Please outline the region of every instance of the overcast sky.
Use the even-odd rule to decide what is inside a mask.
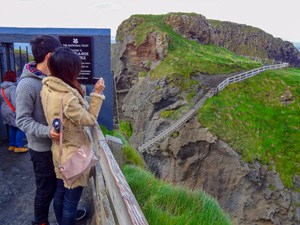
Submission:
[[[282,1],[276,0],[0,0],[1,5],[0,20],[0,27],[49,27],[72,28],[107,28],[111,29],[111,35],[115,36],[117,28],[124,20],[135,14],[165,14],[169,12],[194,12],[202,15],[209,19],[228,21],[249,25],[260,28],[276,37],[293,42],[300,42],[300,31],[299,27],[300,17],[300,0],[286,0]]]

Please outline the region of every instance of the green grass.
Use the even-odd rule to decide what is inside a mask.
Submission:
[[[223,212],[214,199],[203,192],[193,192],[186,189],[170,185],[158,180],[150,173],[133,166],[124,166],[123,172],[129,185],[133,192],[149,224],[154,225],[228,225],[232,224],[228,215]]]
[[[195,225],[230,225],[231,223],[229,216],[220,208],[216,200],[208,195],[201,191],[193,192],[187,189],[174,186],[165,183],[157,178],[145,169],[146,167],[145,163],[141,155],[128,142],[121,132],[116,130],[108,131],[105,127],[101,126],[102,133],[107,134],[121,138],[124,145],[124,160],[123,173],[148,222],[150,225]],[[176,138],[177,135],[175,131],[172,138]]]
[[[130,123],[131,122],[125,121],[120,121],[120,132],[125,136],[128,141],[132,135],[132,127]]]
[[[174,110],[164,110],[160,112],[160,117],[164,118],[168,118],[169,117],[174,113]]]
[[[130,32],[135,35],[136,45],[138,45],[145,41],[148,34],[154,31],[159,32],[163,38],[167,34],[170,40],[167,56],[164,59],[155,69],[151,71],[151,77],[160,77],[165,75],[173,77],[181,78],[180,82],[189,86],[189,82],[185,79],[189,79],[191,74],[203,73],[206,74],[226,74],[238,71],[247,70],[261,66],[261,64],[235,54],[223,48],[217,47],[213,45],[207,45],[199,44],[198,42],[189,40],[178,34],[169,26],[163,22],[165,15],[135,15],[131,16],[142,20],[144,22]]]
[[[120,132],[116,130],[109,131],[103,126],[101,126],[101,129],[104,135],[108,134],[109,135],[117,137],[121,139],[123,144],[123,154],[124,152],[123,159],[125,164],[134,165],[135,165],[141,168],[145,168],[146,166],[145,162],[144,162],[143,158],[137,150],[129,143],[124,135]]]
[[[293,175],[296,174],[300,175],[300,84],[300,69],[286,69],[281,70],[268,71],[240,83],[236,83],[228,86],[218,95],[208,100],[204,106],[198,111],[198,119],[204,126],[209,128],[212,132],[242,154],[244,160],[251,162],[258,160],[264,164],[268,164],[270,169],[275,166],[281,177],[286,187],[293,188]],[[281,96],[288,90],[291,92],[294,100],[291,104],[284,106],[281,101]]]

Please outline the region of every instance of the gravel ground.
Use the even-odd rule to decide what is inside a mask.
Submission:
[[[35,193],[35,182],[32,165],[29,153],[16,153],[12,151],[8,151],[8,143],[0,143],[0,193],[2,193],[0,196],[0,225],[30,225],[33,218],[33,205]],[[56,221],[54,215],[52,205],[50,209],[49,221],[51,225],[55,225]],[[87,203],[87,199],[80,202],[80,207],[86,207],[91,212],[90,205]],[[76,225],[85,225],[89,223],[85,220],[81,221],[78,221]]]

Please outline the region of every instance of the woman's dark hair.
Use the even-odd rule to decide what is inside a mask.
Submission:
[[[6,72],[3,78],[3,82],[4,81],[16,82],[17,81],[16,76],[17,78],[16,73],[17,72],[11,71],[10,70]]]
[[[73,52],[70,48],[66,47],[60,47],[55,50],[51,56],[48,61],[48,66],[52,77],[53,76],[59,78],[69,85],[74,88],[79,92],[81,96],[84,96],[83,91],[81,88],[80,84],[77,80],[77,78],[81,70],[81,61],[80,57]]]
[[[31,48],[34,59],[34,60],[36,63],[40,63],[44,61],[45,57],[48,53],[52,53],[55,49],[62,46],[59,40],[49,35],[43,35],[36,37],[30,41]]]

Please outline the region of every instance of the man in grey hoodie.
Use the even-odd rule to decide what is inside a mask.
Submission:
[[[36,183],[36,191],[34,205],[34,211],[35,217],[32,225],[45,225],[49,224],[48,219],[49,207],[54,195],[56,187],[56,177],[53,165],[51,148],[52,142],[51,138],[54,139],[59,139],[59,134],[55,132],[51,125],[49,127],[45,118],[41,101],[40,92],[42,88],[42,79],[50,74],[47,64],[48,60],[52,53],[57,47],[61,47],[61,43],[53,37],[48,35],[44,35],[37,37],[30,42],[34,59],[35,61],[25,65],[21,77],[21,79],[17,87],[16,110],[16,126],[26,133],[30,155],[34,170]]]

